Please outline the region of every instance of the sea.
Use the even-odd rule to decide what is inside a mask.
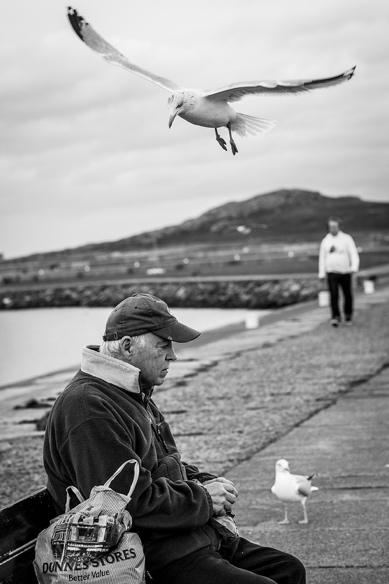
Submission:
[[[0,388],[10,384],[59,370],[78,366],[82,347],[91,344],[100,344],[106,320],[112,309],[108,307],[68,307],[64,308],[41,308],[4,311],[0,311]],[[180,321],[203,332],[246,320],[247,315],[251,312],[243,309],[183,308],[172,308],[172,312]],[[254,311],[258,314],[266,311]]]

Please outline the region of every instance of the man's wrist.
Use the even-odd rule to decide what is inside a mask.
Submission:
[[[213,502],[211,496],[205,486],[197,479],[190,479],[190,482],[195,483],[195,484],[200,486],[202,490],[206,495],[208,502],[208,503],[210,510],[210,516],[211,518],[214,514],[213,507]]]
[[[209,507],[210,512],[209,516],[210,518],[215,515],[214,511],[214,507],[212,498],[210,494],[204,485],[201,484],[200,481],[197,481],[197,485],[198,483],[201,487],[201,488],[206,495]]]

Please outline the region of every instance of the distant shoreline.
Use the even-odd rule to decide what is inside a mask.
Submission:
[[[113,306],[135,291],[147,292],[160,296],[171,306],[179,308],[233,308],[256,309],[273,309],[315,299],[321,286],[314,275],[301,274],[300,276],[264,276],[221,278],[203,278],[161,279],[136,281],[122,280],[111,282],[87,282],[56,285],[48,284],[14,287],[10,289],[3,289],[0,293],[0,310],[34,308],[84,306],[90,307]]]

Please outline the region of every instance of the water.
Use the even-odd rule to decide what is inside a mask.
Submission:
[[[0,312],[0,386],[64,368],[78,366],[81,348],[89,344],[100,344],[106,320],[111,308],[94,308],[72,307],[70,308],[48,308]],[[248,311],[241,309],[184,309],[172,309],[173,314],[182,322],[201,331],[211,330],[225,325],[245,320]]]

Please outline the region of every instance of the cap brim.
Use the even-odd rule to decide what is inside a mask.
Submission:
[[[180,343],[184,343],[189,342],[197,338],[201,333],[196,330],[176,321],[176,322],[168,326],[152,331],[155,335],[165,339]]]

